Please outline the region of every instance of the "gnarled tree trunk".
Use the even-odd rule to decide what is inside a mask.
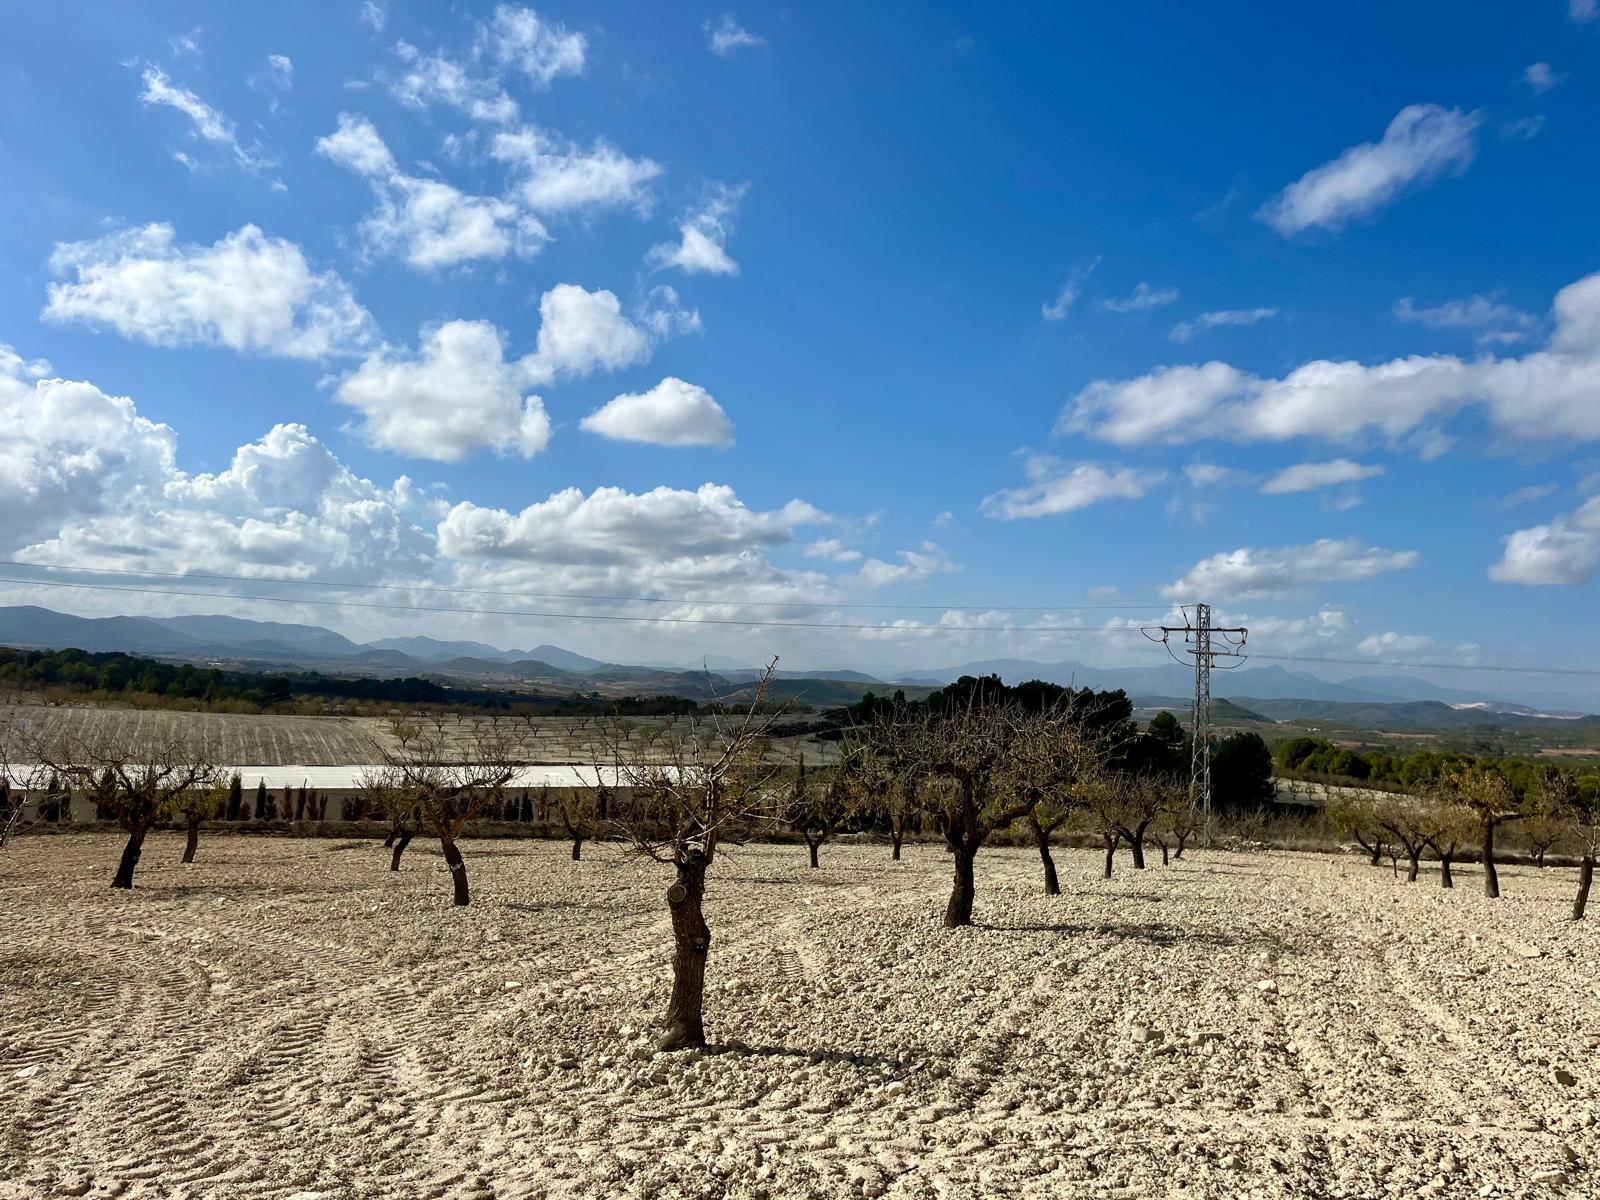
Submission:
[[[666,893],[674,932],[673,984],[660,1045],[663,1051],[702,1046],[706,1043],[703,1022],[704,977],[711,936],[703,914],[704,883],[707,861],[703,853],[691,850],[676,863],[677,877]]]
[[[132,890],[134,873],[142,853],[142,846],[147,832],[146,828],[139,826],[129,831],[129,838],[122,853],[120,861],[112,882],[111,887]]]
[[[1449,852],[1440,854],[1441,882],[1441,888],[1453,888],[1453,877],[1451,871],[1452,860],[1454,855],[1454,848],[1452,847]]]
[[[467,871],[464,861],[454,838],[441,836],[441,843],[444,856],[452,877],[455,906],[468,906],[470,902],[470,894]]]
[[[1370,865],[1376,866],[1380,865],[1383,847],[1382,839],[1376,839],[1369,845],[1358,831],[1354,836],[1359,845],[1367,852],[1370,858]]]
[[[891,826],[892,861],[901,861],[903,838],[903,828],[896,826]]]
[[[964,846],[953,848],[954,872],[952,891],[943,920],[943,928],[954,928],[970,925],[975,898],[975,864],[976,848]]]
[[[582,845],[584,839],[581,833],[575,831],[571,836],[571,857],[572,861],[581,861]]]
[[[1134,868],[1142,871],[1146,866],[1144,855],[1144,827],[1139,827],[1125,836],[1130,846]]]
[[[1102,834],[1102,839],[1105,847],[1104,878],[1109,879],[1113,877],[1113,871],[1114,855],[1117,843],[1117,839],[1114,835]]]
[[[187,836],[185,848],[181,860],[183,864],[189,864],[194,862],[197,850],[200,824],[200,817],[195,814],[188,814],[186,822]]]
[[[1494,858],[1494,848],[1496,821],[1492,819],[1485,821],[1483,834],[1482,855],[1484,874],[1485,895],[1490,898],[1499,898],[1500,892],[1498,874]]]
[[[1036,841],[1042,864],[1044,884],[1044,894],[1053,896],[1060,894],[1060,890],[1057,871],[1050,848],[1050,838],[1051,830],[1047,829],[1035,818],[1030,816],[1028,820]]]
[[[399,872],[401,858],[404,852],[413,836],[412,832],[403,830],[396,833],[393,842],[393,850],[391,860],[391,872]]]
[[[1574,902],[1572,914],[1572,920],[1583,920],[1594,874],[1595,860],[1593,855],[1586,854],[1581,860],[1578,889]]]
[[[1406,851],[1409,865],[1406,882],[1413,883],[1417,881],[1420,868],[1420,848],[1416,849],[1408,847]]]
[[[820,840],[813,840],[809,835],[805,835],[805,840],[809,853],[809,864],[811,869],[819,869],[819,853],[821,842]]]

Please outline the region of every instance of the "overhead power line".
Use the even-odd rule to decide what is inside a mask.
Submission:
[[[1167,604],[1090,605],[922,604],[743,600],[483,589],[420,584],[394,584],[298,579],[298,578],[97,567],[0,559],[0,567],[114,575],[123,577],[184,579],[259,584],[270,583],[327,588],[417,592],[451,595],[481,595],[511,598],[686,605],[713,605],[732,607],[932,611],[1166,611],[1173,607]]]
[[[346,609],[516,617],[547,620],[593,621],[625,623],[871,631],[902,633],[980,633],[990,631],[980,627],[789,621],[729,618],[650,616],[624,614],[558,612],[466,607],[414,605],[257,595],[242,596],[213,591],[134,587],[125,585],[0,577],[0,584],[63,588],[107,592],[285,604]],[[1141,632],[1139,627],[1007,626],[993,630],[1017,634],[1082,635],[1122,635]]]

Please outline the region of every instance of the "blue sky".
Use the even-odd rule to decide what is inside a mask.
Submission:
[[[307,579],[303,590],[209,583],[217,591],[372,600],[371,582],[394,604],[515,607],[515,599],[420,588],[681,597],[681,606],[541,600],[542,609],[900,625],[897,631],[754,629],[470,617],[10,586],[4,598],[81,611],[226,611],[333,625],[356,635],[428,632],[661,660],[707,652],[883,670],[998,656],[1148,662],[1138,635],[1028,633],[1027,626],[1137,624],[1196,598],[1249,625],[1260,652],[1381,662],[1590,663],[1600,533],[1600,284],[1594,234],[1600,23],[1587,3],[1368,6],[1291,14],[1278,5],[1061,6],[1051,13],[975,6],[363,5],[58,4],[17,10],[0,67],[0,421],[11,435],[8,559],[80,567]]]

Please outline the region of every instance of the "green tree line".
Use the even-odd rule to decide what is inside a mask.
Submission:
[[[454,706],[476,709],[534,708],[558,714],[695,715],[704,709],[693,700],[670,696],[603,697],[599,695],[541,696],[528,693],[452,687],[420,677],[382,678],[328,676],[314,671],[289,673],[237,671],[168,662],[116,652],[91,653],[79,649],[29,650],[0,647],[0,688],[39,692],[62,691],[75,695],[126,700],[163,708],[214,709],[236,712],[280,712],[302,709],[305,702],[351,702],[385,706],[404,705]]]

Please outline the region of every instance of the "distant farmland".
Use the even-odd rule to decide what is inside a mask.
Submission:
[[[22,705],[0,707],[0,719],[19,718],[28,722],[29,730],[46,736],[107,737],[135,745],[155,745],[176,735],[212,744],[216,761],[229,766],[258,765],[338,766],[375,764],[381,757],[377,748],[395,745],[388,720],[378,717],[247,715],[109,707]],[[610,761],[601,723],[594,718],[536,717],[534,735],[526,742],[528,762],[562,764]],[[460,719],[448,717],[450,731],[459,731],[463,741],[488,718],[468,715]],[[623,718],[632,726],[658,725],[664,717]],[[804,750],[809,761],[820,761],[821,748],[813,744]],[[780,730],[776,740],[789,744],[782,752],[791,756],[796,749]],[[804,721],[797,722],[796,733],[804,729]]]
[[[264,764],[342,765],[375,762],[374,740],[389,742],[384,721],[375,718],[243,715],[131,709],[19,705],[8,712],[28,721],[30,729],[46,736],[110,737],[124,743],[155,745],[176,735],[213,743],[218,760],[231,764]]]

